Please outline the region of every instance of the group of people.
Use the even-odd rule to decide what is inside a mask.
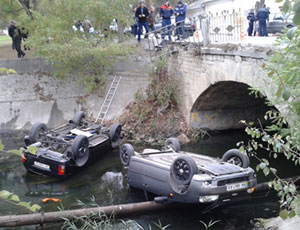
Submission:
[[[169,40],[172,40],[171,35],[172,31],[171,30],[171,18],[174,14],[177,28],[176,33],[178,40],[184,33],[184,23],[186,16],[186,6],[180,0],[174,10],[170,4],[168,0],[165,0],[164,4],[160,7],[160,11],[159,13],[162,19],[162,30],[161,37],[163,41],[167,33]],[[132,27],[132,31],[133,35],[138,35],[138,42],[142,41],[141,40],[141,35],[143,31],[144,27],[146,32],[145,38],[147,38],[149,31],[149,27],[153,31],[155,31],[155,11],[154,7],[151,7],[150,12],[145,5],[144,1],[140,1],[139,7],[133,9],[135,19],[137,23]],[[157,32],[153,34],[158,38]]]
[[[259,36],[266,36],[268,35],[267,30],[267,20],[269,20],[269,18],[270,12],[268,8],[267,9],[265,5],[263,7],[258,10],[256,16],[253,9],[251,9],[247,17],[247,18],[249,22],[248,32],[248,36],[256,35],[255,21],[256,22],[258,21],[259,24],[258,31]]]
[[[17,26],[17,22],[15,21],[11,21],[11,24],[9,28],[8,29],[9,36],[11,37],[12,41],[12,49],[17,51],[17,54],[18,58],[22,58],[26,55],[22,49],[21,47],[22,41],[23,40],[27,39],[28,34],[24,28],[21,28],[21,29]],[[25,49],[27,49],[26,46]]]

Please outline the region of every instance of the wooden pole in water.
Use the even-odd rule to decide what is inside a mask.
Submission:
[[[114,215],[118,217],[125,217],[144,213],[164,210],[169,208],[176,207],[176,204],[160,204],[153,201],[147,201],[149,202],[144,202],[128,204],[117,205],[102,207],[90,208],[71,210],[52,212],[21,215],[17,215],[5,216],[0,217],[0,227],[10,227],[32,225],[51,223],[63,222],[62,216],[63,217],[70,219],[74,217],[81,217],[79,216],[98,214],[100,209],[105,215],[109,216]],[[267,182],[256,185],[255,189],[253,194],[260,193],[266,193],[272,190],[269,186]],[[300,183],[300,177],[290,178],[285,180],[289,181],[293,181],[296,185]]]
[[[114,215],[118,217],[124,217],[137,214],[145,213],[151,211],[151,212],[168,208],[172,205],[168,204],[159,204],[153,201],[144,202],[128,204],[108,206],[104,207],[90,208],[71,210],[42,213],[39,213],[23,215],[18,215],[4,216],[0,217],[0,227],[10,227],[31,225],[62,222],[65,221],[61,218],[63,217],[71,219],[74,217],[78,217],[80,216],[98,214],[100,209],[106,216]]]

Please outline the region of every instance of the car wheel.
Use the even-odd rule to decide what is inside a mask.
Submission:
[[[295,26],[291,25],[287,25],[286,27],[289,29],[293,28]]]
[[[120,148],[119,153],[120,151],[120,159],[123,165],[125,166],[129,166],[130,160],[133,155],[134,157],[134,149],[132,145],[130,144],[123,144]]]
[[[164,148],[166,149],[170,149],[170,148],[174,150],[175,152],[179,152],[181,149],[180,143],[179,142],[177,138],[171,137],[172,138],[168,138],[165,142],[165,144]]]
[[[117,148],[120,142],[121,136],[122,127],[119,123],[115,123],[115,125],[114,123],[110,129],[109,136],[110,136],[111,144],[112,148]]]
[[[76,112],[76,113],[71,121],[73,121],[71,122],[77,126],[81,126],[83,122],[83,120],[85,117],[85,115],[83,111],[80,111]]]
[[[175,159],[171,167],[171,175],[174,180],[176,184],[181,185],[186,185],[190,183],[194,174],[198,173],[198,168],[195,162],[191,157],[187,156],[182,156]]]
[[[222,158],[222,161],[230,163],[238,166],[244,168],[248,168],[250,166],[250,162],[249,157],[245,154],[241,153],[238,149],[231,149],[224,154]]]
[[[89,156],[89,141],[87,137],[85,136],[79,135],[78,137],[77,135],[72,145],[72,152],[73,156],[72,157],[78,167],[82,167],[83,166],[88,162]]]
[[[41,142],[46,140],[46,138],[47,126],[43,123],[35,123],[32,127],[29,132],[29,138],[31,142],[32,143]]]

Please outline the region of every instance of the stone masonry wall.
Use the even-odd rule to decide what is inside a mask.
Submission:
[[[264,52],[258,52],[238,50],[228,52],[221,49],[211,48],[207,50],[192,49],[184,52],[180,51],[168,57],[168,66],[170,71],[174,73],[181,87],[179,103],[181,109],[188,123],[191,124],[193,119],[192,108],[198,97],[208,88],[218,82],[223,81],[231,81],[244,83],[252,87],[261,87],[266,88],[268,80],[266,74],[262,69],[262,65],[266,56]],[[230,121],[224,125],[224,120],[229,118],[220,119],[220,116],[212,116],[213,111],[210,111],[206,114],[200,114],[200,117],[207,117],[212,125],[206,122],[196,128],[217,129],[224,129],[237,128],[241,125],[237,125],[236,120],[231,115]],[[240,111],[246,115],[248,111]],[[250,110],[247,117],[252,116]]]

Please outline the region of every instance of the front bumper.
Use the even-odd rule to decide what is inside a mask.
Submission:
[[[207,181],[198,181],[193,179],[188,188],[183,194],[173,192],[175,193],[171,200],[178,202],[191,203],[206,203],[221,200],[225,202],[230,202],[234,200],[238,199],[239,194],[249,195],[247,190],[255,187],[257,183],[257,179],[253,176],[254,174],[252,169],[249,173],[238,173],[233,176],[229,177],[227,176],[229,175],[216,177],[209,183],[204,183]],[[217,183],[225,180],[235,179],[239,178],[247,178],[247,180],[242,179],[238,182],[223,184]],[[245,187],[237,188],[229,191],[227,185],[238,184],[240,183],[245,184]],[[204,198],[208,198],[211,197],[211,201]]]

